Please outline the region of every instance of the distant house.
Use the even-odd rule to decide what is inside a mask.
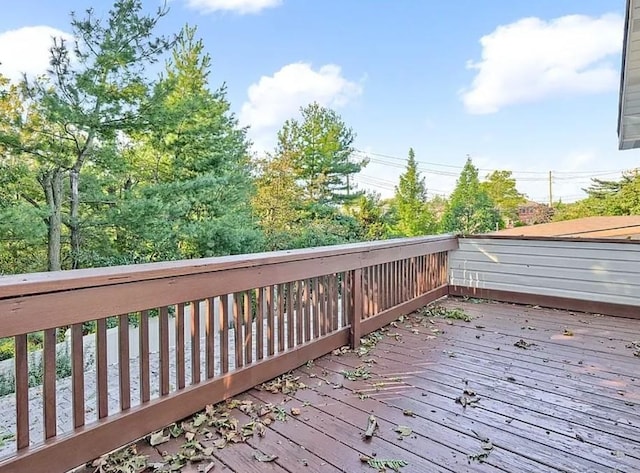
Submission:
[[[567,237],[574,238],[611,238],[640,240],[640,216],[604,216],[600,217],[588,217],[577,219],[513,228],[492,232],[494,235],[517,236]]]
[[[532,201],[528,201],[525,203],[518,206],[517,212],[519,221],[526,225],[532,225],[546,223],[550,222],[553,215],[553,209],[547,205]]]

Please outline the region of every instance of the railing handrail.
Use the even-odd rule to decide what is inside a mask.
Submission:
[[[297,262],[332,256],[342,256],[369,251],[408,247],[432,242],[436,244],[440,242],[456,240],[456,236],[450,234],[442,235],[406,238],[299,249],[184,260],[71,270],[0,276],[0,300],[14,297],[120,284],[222,271],[291,262]]]

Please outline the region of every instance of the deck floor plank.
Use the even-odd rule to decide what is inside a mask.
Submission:
[[[370,472],[375,471],[359,460],[362,455],[406,460],[402,473],[425,472],[537,473],[630,472],[640,471],[640,361],[629,344],[640,339],[640,321],[534,307],[451,298],[439,302],[445,307],[462,309],[473,318],[468,321],[410,315],[383,330],[383,338],[363,357],[352,352],[329,354],[292,372],[308,388],[285,394],[253,389],[236,398],[280,406],[289,414],[286,421],[278,420],[268,426],[265,437],[250,437],[245,443],[230,445],[214,452],[218,464],[214,471],[255,472]],[[370,414],[376,415],[379,428],[369,442],[362,437]],[[475,391],[480,400],[465,408],[457,400],[466,388]],[[482,463],[469,456],[482,452],[483,437],[490,438],[493,448]],[[252,457],[256,450],[279,456],[273,463],[259,463]],[[343,372],[365,367],[368,376],[347,380]],[[401,424],[411,429],[411,435],[401,438],[394,429]],[[536,344],[527,350],[513,346],[520,338]],[[236,416],[243,424],[251,419],[238,411]],[[299,415],[291,415],[291,408],[301,409]]]

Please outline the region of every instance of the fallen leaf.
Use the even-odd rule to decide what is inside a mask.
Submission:
[[[290,411],[292,416],[299,416],[301,414],[301,410],[298,408],[292,407]]]
[[[277,459],[277,455],[266,454],[259,451],[255,451],[253,456],[257,461],[262,462],[271,462]]]
[[[406,409],[403,411],[403,415],[411,417],[415,417],[416,416],[414,412],[412,410]]]
[[[170,439],[170,435],[164,435],[164,431],[159,431],[152,434],[151,435],[149,439],[149,442],[151,446],[155,446],[168,442]]]
[[[514,343],[514,346],[519,347],[517,348],[527,349],[532,346],[535,346],[535,343],[526,342],[524,339],[521,339]]]
[[[393,430],[398,433],[400,438],[408,436],[412,434],[412,430],[409,426],[399,425]]]

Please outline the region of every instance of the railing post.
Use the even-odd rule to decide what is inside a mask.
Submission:
[[[359,268],[351,272],[351,304],[352,308],[351,312],[350,329],[350,346],[355,349],[359,346],[361,335],[361,321],[363,310],[363,286],[362,269]]]

